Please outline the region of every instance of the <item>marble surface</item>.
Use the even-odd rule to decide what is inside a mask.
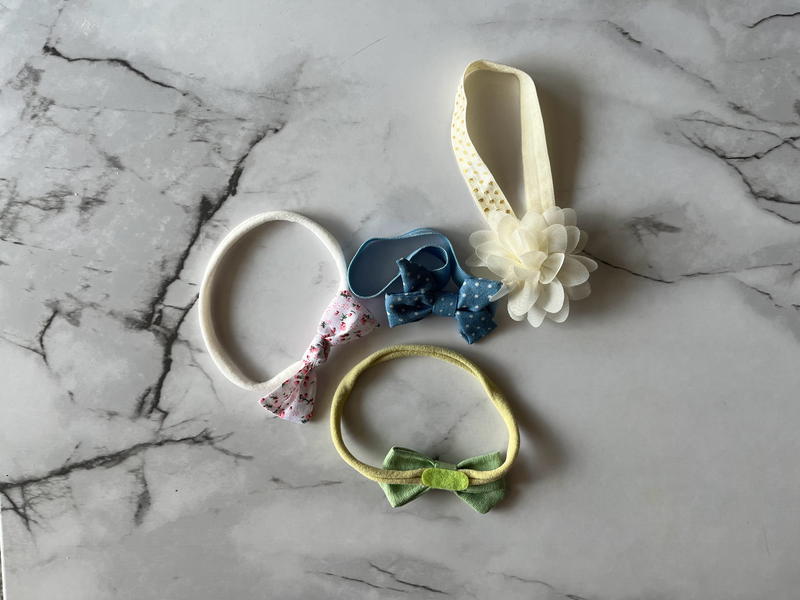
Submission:
[[[800,583],[800,473],[797,468],[800,370],[800,16],[796,2],[349,2],[133,2],[4,0],[0,7],[0,365],[0,489],[5,595],[9,600],[132,598],[488,598],[627,600],[793,598]],[[450,155],[448,127],[453,94],[463,65],[480,57],[525,68],[539,84],[560,205],[574,207],[591,238],[587,249],[600,263],[591,297],[577,305],[567,324],[533,329],[502,319],[499,331],[469,348],[444,318],[376,333],[363,343],[337,349],[321,375],[319,415],[302,427],[275,420],[215,371],[200,339],[195,302],[203,267],[217,241],[238,221],[259,211],[287,207],[320,220],[351,253],[364,238],[425,225],[443,228],[465,252],[466,234],[482,226]],[[448,494],[430,494],[402,509],[389,509],[378,487],[347,468],[334,453],[327,434],[328,400],[339,375],[370,351],[398,341],[440,343],[466,352],[503,384],[520,418],[523,444],[507,500],[482,517]],[[254,235],[231,260],[230,296],[219,306],[229,345],[262,377],[298,358],[335,283],[331,262],[310,236],[282,224]],[[364,381],[349,411],[348,439],[360,455],[377,462],[393,442],[457,459],[504,446],[502,430],[475,383],[446,366],[414,359],[382,367]],[[511,134],[487,141],[502,184],[512,190],[518,181]]]

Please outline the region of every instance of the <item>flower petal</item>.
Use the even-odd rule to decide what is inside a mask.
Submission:
[[[520,287],[509,295],[508,306],[508,312],[520,315],[524,318],[527,313],[537,300],[540,292],[538,283],[533,283],[527,280],[524,285]]]
[[[480,245],[475,248],[475,254],[482,259],[486,261],[489,256],[496,255],[509,259],[513,257],[502,244],[496,241],[491,241]]]
[[[565,298],[565,293],[562,285],[556,278],[548,284],[541,285],[541,291],[538,299],[535,305],[550,313],[557,313],[563,306]]]
[[[486,215],[487,222],[488,222],[492,230],[497,231],[498,226],[500,221],[509,215],[503,211],[497,210],[493,210]]]
[[[514,264],[514,274],[515,278],[521,281],[526,281],[530,280],[534,281],[538,283],[540,274],[538,269],[527,268],[518,264]]]
[[[520,222],[521,227],[532,232],[540,231],[546,228],[547,224],[543,216],[539,213],[532,210],[527,212]]]
[[[518,258],[524,267],[538,270],[547,257],[546,253],[539,251],[531,251],[521,254]]]
[[[567,246],[568,238],[566,228],[562,225],[554,224],[556,225],[550,225],[545,231],[547,238],[547,249],[548,253],[563,252],[567,251]]]
[[[561,323],[565,321],[569,314],[569,302],[568,298],[564,298],[564,303],[560,311],[556,313],[546,315],[549,319],[557,323]]]
[[[505,213],[497,222],[496,230],[498,237],[503,243],[508,244],[510,243],[510,237],[519,226],[519,221],[513,216]]]
[[[598,266],[597,262],[590,258],[582,255],[574,255],[574,258],[582,263],[586,267],[589,272],[592,272],[596,270]]]
[[[486,266],[496,275],[502,279],[514,279],[513,272],[514,262],[504,256],[500,256],[495,254],[491,254],[486,257]]]
[[[507,308],[509,315],[513,320],[517,321],[521,321],[525,319],[526,315],[525,313],[520,314],[520,313],[515,312],[512,308],[510,304],[507,307]]]
[[[524,238],[522,233],[524,230],[517,228],[509,237],[507,241],[509,247],[515,255],[519,255],[528,251],[529,249],[529,241],[528,237],[532,236],[528,232]],[[535,236],[533,242],[536,242]]]
[[[564,216],[564,224],[567,226],[576,226],[577,222],[577,216],[574,210],[570,208],[563,208],[562,212]]]
[[[565,290],[569,298],[574,301],[581,300],[589,296],[591,292],[590,284],[588,281],[584,283],[576,286],[570,287]]]
[[[566,226],[567,239],[566,252],[573,252],[575,248],[580,240],[580,231],[577,227],[573,226]]]
[[[581,230],[580,233],[580,237],[578,242],[576,246],[572,252],[577,253],[582,252],[585,247],[588,239],[588,235],[585,231]]]
[[[543,283],[548,284],[553,281],[561,268],[565,259],[565,255],[562,253],[556,253],[548,256],[543,262],[540,269],[540,281]]]
[[[481,258],[474,254],[471,254],[465,261],[465,265],[472,267],[482,267],[486,266],[484,262]]]
[[[534,305],[527,313],[527,320],[533,327],[538,328],[542,323],[547,313],[543,310]]]
[[[493,231],[487,230],[480,230],[472,233],[469,237],[469,242],[473,247],[477,247],[482,244],[496,240],[496,235]]]
[[[517,229],[514,235],[519,239],[520,246],[519,255],[527,252],[540,250],[539,236],[535,233],[521,227]]]
[[[543,216],[545,220],[548,225],[558,224],[563,225],[565,221],[563,212],[560,208],[556,207],[552,207],[543,212]]]
[[[562,266],[557,275],[558,278],[566,288],[582,284],[589,279],[589,271],[583,263],[575,259],[578,257],[566,256]]]

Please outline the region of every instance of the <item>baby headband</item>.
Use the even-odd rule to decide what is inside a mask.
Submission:
[[[488,222],[491,229],[474,232],[469,239],[475,253],[467,261],[467,265],[486,267],[501,279],[503,286],[494,299],[509,295],[507,310],[513,319],[520,321],[526,318],[532,326],[538,327],[546,317],[559,324],[568,317],[570,300],[584,299],[590,294],[589,273],[597,268],[597,262],[579,254],[586,245],[587,235],[576,226],[575,210],[555,206],[554,190],[542,117],[535,86],[529,75],[515,68],[483,60],[468,64],[457,91],[451,127],[452,146],[462,174],[477,205]],[[519,83],[521,141],[526,213],[521,220],[517,218],[508,201],[470,139],[466,124],[467,102],[464,85],[470,74],[482,70],[514,75]]]
[[[201,332],[208,351],[216,366],[229,381],[244,389],[262,394],[261,405],[281,418],[294,422],[307,422],[313,415],[316,386],[316,368],[327,360],[331,346],[339,345],[368,334],[377,324],[367,309],[355,301],[347,287],[345,261],[340,245],[327,230],[303,215],[286,211],[272,211],[253,216],[238,225],[223,239],[210,258],[199,292],[199,311]],[[323,313],[312,341],[301,360],[295,362],[267,381],[257,382],[247,377],[220,343],[212,317],[212,293],[221,260],[234,244],[253,229],[272,221],[286,221],[300,224],[316,235],[323,243],[334,258],[340,278],[339,290]]]
[[[459,333],[470,344],[484,337],[496,327],[494,316],[496,308],[490,298],[502,288],[499,282],[469,275],[459,264],[450,240],[440,232],[427,228],[419,228],[393,238],[372,238],[363,243],[351,261],[348,270],[348,282],[354,294],[362,298],[372,298],[385,293],[385,305],[389,326],[393,327],[420,320],[432,314],[453,318],[457,321]],[[434,243],[420,247],[397,261],[388,279],[381,277],[381,266],[386,264],[385,258],[395,259],[403,240],[425,237]],[[455,291],[445,289],[451,280],[455,286]]]
[[[399,345],[377,351],[356,365],[340,382],[333,399],[330,424],[333,444],[344,461],[364,476],[380,484],[391,505],[397,507],[406,504],[431,489],[451,490],[479,513],[486,513],[505,496],[505,477],[519,451],[519,435],[516,421],[503,395],[475,364],[456,352],[436,346],[416,345]],[[392,447],[383,462],[383,468],[374,467],[355,458],[345,445],[341,432],[341,422],[344,406],[359,377],[369,368],[379,363],[406,356],[428,356],[451,363],[465,370],[478,379],[505,423],[508,431],[508,445],[504,461],[499,452],[469,458],[456,464],[440,461],[409,449]]]

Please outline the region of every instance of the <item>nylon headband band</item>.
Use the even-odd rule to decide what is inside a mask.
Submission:
[[[468,477],[470,485],[486,484],[501,479],[509,470],[519,451],[519,434],[517,424],[509,405],[495,384],[481,371],[479,367],[458,353],[441,347],[428,345],[397,345],[377,351],[360,362],[342,379],[336,391],[332,402],[330,422],[331,435],[334,446],[344,461],[368,479],[384,484],[415,484],[422,483],[422,473],[424,469],[404,470],[395,470],[379,468],[360,461],[348,449],[342,438],[341,423],[344,407],[359,377],[367,370],[373,366],[393,359],[412,356],[426,356],[439,359],[457,366],[472,374],[479,381],[505,423],[508,431],[508,444],[504,462],[497,468],[485,471],[470,469],[460,470]]]
[[[220,342],[212,315],[212,299],[217,273],[223,258],[238,241],[254,229],[268,222],[281,221],[296,223],[311,231],[324,245],[334,259],[340,280],[337,290],[346,290],[346,262],[341,248],[337,240],[325,229],[314,221],[302,215],[287,211],[271,211],[256,215],[245,220],[228,233],[214,251],[209,261],[200,287],[198,303],[200,325],[202,336],[212,360],[220,371],[230,382],[246,390],[259,393],[269,393],[276,389],[303,366],[303,361],[296,361],[267,381],[259,382],[253,380],[244,373]]]
[[[419,247],[405,256],[407,260],[428,266],[439,282],[443,285],[452,278],[458,286],[472,276],[461,267],[451,242],[443,233],[431,228],[418,228],[394,237],[371,238],[362,243],[349,263],[347,270],[348,283],[353,294],[361,298],[373,298],[403,288],[400,284],[401,277],[395,268],[387,281],[376,280],[376,262],[382,259],[377,249],[381,247],[385,256],[392,265],[399,259],[404,257],[402,253],[392,251],[382,247],[396,244],[400,248],[402,242],[423,239],[427,244]],[[414,261],[419,258],[430,258],[432,263],[420,260]]]
[[[475,201],[484,215],[497,210],[513,215],[514,211],[488,168],[478,153],[469,135],[466,121],[467,111],[467,99],[465,91],[465,82],[472,73],[483,70],[513,75],[519,82],[521,145],[526,210],[541,213],[555,205],[554,189],[544,127],[535,84],[528,74],[516,68],[484,60],[471,62],[466,68],[457,90],[451,128],[451,142],[462,174]]]

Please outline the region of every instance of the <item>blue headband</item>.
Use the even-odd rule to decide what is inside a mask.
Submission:
[[[501,282],[471,276],[459,264],[450,240],[440,232],[429,228],[418,228],[396,237],[388,238],[371,238],[362,244],[348,266],[347,275],[349,288],[357,297],[372,298],[385,294],[385,306],[390,327],[420,320],[431,314],[456,318],[461,336],[470,344],[481,339],[496,327],[494,320],[495,306],[490,298],[501,289]],[[432,243],[418,248],[403,258],[396,259],[398,255],[402,256],[403,241],[426,236]],[[451,280],[454,284],[455,290],[445,290]]]

